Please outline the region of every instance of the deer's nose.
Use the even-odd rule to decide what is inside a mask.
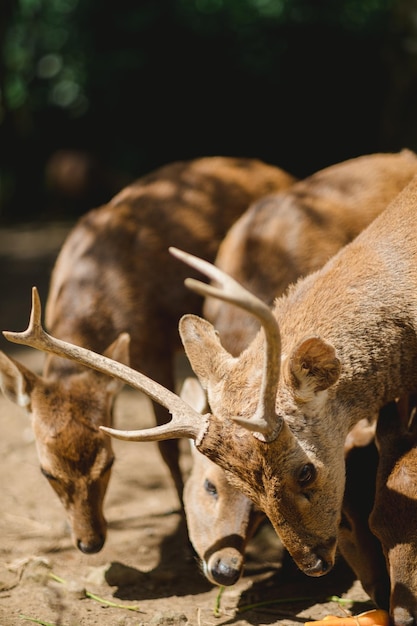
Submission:
[[[333,568],[337,542],[335,538],[332,538],[327,541],[317,546],[314,550],[305,555],[300,559],[294,558],[299,568],[307,575],[313,577],[318,577],[327,574]]]
[[[93,554],[99,552],[103,547],[105,540],[105,538],[102,534],[95,539],[88,542],[81,541],[81,539],[77,540],[77,546],[80,551],[86,554]]]
[[[240,568],[236,560],[232,559],[228,562],[226,562],[219,558],[216,561],[210,569],[211,576],[217,584],[224,586],[230,586],[236,583],[239,578],[240,578],[241,572]]]
[[[332,566],[329,562],[322,558],[318,557],[314,564],[308,567],[303,570],[306,575],[314,577],[318,577],[324,575],[331,570]]]
[[[243,567],[243,558],[241,554],[234,550],[228,551],[220,551],[220,553],[212,555],[207,564],[207,570],[208,578],[215,584],[223,586],[230,586],[236,583],[239,579],[241,575]]]

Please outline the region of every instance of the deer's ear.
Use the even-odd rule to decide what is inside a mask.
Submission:
[[[295,388],[295,392],[301,401],[307,401],[313,398],[316,393],[327,389],[336,383],[339,378],[341,369],[341,364],[332,345],[317,337],[312,337],[302,341],[294,350],[291,355],[289,361],[289,371],[292,384]]]
[[[192,369],[199,379],[201,384],[204,389],[208,388],[209,383],[213,383],[221,379],[234,361],[233,357],[224,349],[220,342],[218,334],[209,322],[195,315],[187,314],[181,318],[179,325],[179,330],[185,351],[190,362]]]
[[[39,377],[21,364],[0,351],[0,388],[8,399],[15,403],[19,406],[29,411],[30,407],[32,391],[39,381]]]
[[[128,366],[130,365],[130,355],[129,351],[130,343],[130,335],[127,333],[121,333],[115,341],[107,348],[103,354],[105,356]],[[111,393],[117,393],[122,388],[124,383],[118,379],[100,374],[99,376],[106,381],[105,384],[107,390]]]
[[[190,376],[184,379],[180,394],[181,399],[188,403],[192,408],[202,414],[207,413],[209,409],[208,405],[207,396],[198,379]]]
[[[130,366],[129,346],[130,348],[130,335],[127,333],[121,333],[115,341],[108,347],[104,353],[104,355],[125,365]]]

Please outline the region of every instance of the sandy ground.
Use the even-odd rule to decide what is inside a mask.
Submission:
[[[105,514],[109,524],[107,541],[102,551],[95,555],[84,555],[72,545],[61,504],[40,472],[30,421],[24,412],[0,395],[0,417],[2,428],[0,443],[1,506],[0,515],[0,626],[14,626],[31,623],[65,626],[145,626],[158,624],[208,626],[216,624],[292,626],[330,614],[358,613],[373,606],[341,558],[333,571],[324,578],[311,579],[296,571],[293,565],[282,559],[283,549],[269,525],[264,525],[249,546],[245,574],[239,582],[219,595],[219,589],[206,581],[188,544],[171,480],[154,443],[139,444],[114,441],[116,460],[105,502]],[[37,285],[43,302],[46,298],[49,273],[58,249],[68,230],[68,224],[53,224],[46,226],[23,226],[18,229],[0,229],[0,283],[1,289],[0,330],[22,330],[28,325],[31,285]],[[116,408],[116,426],[123,428],[136,428],[154,424],[149,402],[143,395],[126,388],[119,396]],[[43,355],[33,350],[20,348],[0,338],[0,348],[36,371],[41,372]],[[186,473],[190,462],[187,443],[183,442],[183,465]],[[333,597],[346,599],[342,604]]]

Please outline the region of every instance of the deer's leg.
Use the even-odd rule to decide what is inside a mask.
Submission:
[[[370,529],[368,519],[374,502],[376,470],[378,462],[378,455],[375,444],[372,442],[366,446],[352,448],[346,457],[346,485],[342,511],[342,519],[339,529],[339,548],[342,555],[360,581],[364,589],[379,608],[389,610],[390,584],[384,556],[381,544]]]

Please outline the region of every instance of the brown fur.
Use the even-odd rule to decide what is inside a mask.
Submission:
[[[395,154],[376,154],[364,156],[331,166],[295,184],[289,189],[256,201],[229,230],[220,247],[214,263],[272,306],[273,298],[283,294],[290,283],[322,266],[327,260],[377,216],[417,172],[417,157],[411,151],[404,150]],[[194,450],[192,470],[187,480],[184,494],[189,532],[193,545],[202,561],[204,570],[212,582],[217,582],[204,555],[211,554],[211,546],[221,544],[225,551],[231,520],[236,519],[235,533],[245,536],[245,529],[242,525],[241,511],[245,511],[246,519],[250,520],[251,502],[230,485],[222,469]],[[208,297],[204,305],[205,316],[219,332],[222,344],[234,355],[239,354],[252,340],[259,325],[256,319],[231,304]],[[357,573],[359,569],[357,553],[371,551],[376,538],[366,535],[359,510],[355,513],[353,505],[348,503],[346,515],[350,520],[348,533],[345,525],[343,529],[344,555]],[[362,557],[363,583],[373,597],[381,597],[384,593],[374,592],[374,588],[384,586],[369,582],[372,577],[365,557]],[[296,352],[292,357],[294,370],[307,366],[305,349],[302,362],[296,363]],[[245,557],[241,554],[235,557],[242,573]],[[222,550],[216,550],[217,564],[222,556]],[[236,572],[232,571],[229,585],[234,583]],[[250,524],[246,531],[249,537],[254,533]],[[324,380],[329,380],[329,366],[324,373]],[[358,516],[357,529],[354,523],[354,515]],[[209,481],[211,492],[204,488]],[[298,381],[294,377],[293,384],[297,387]],[[376,558],[378,566],[383,559]],[[353,548],[355,539],[359,547]],[[349,557],[348,546],[353,557]],[[246,545],[248,537],[241,544]],[[353,457],[362,455],[358,452]]]
[[[366,445],[362,435],[359,431],[358,444],[353,445],[346,453],[346,483],[343,501],[341,521],[338,532],[338,548],[370,597],[379,608],[389,610],[389,592],[390,584],[381,544],[374,534],[370,530],[368,519],[372,509],[375,495],[375,478],[378,461],[378,453],[373,439]],[[367,426],[364,430],[369,432]]]
[[[365,155],[330,166],[298,182],[289,189],[269,196],[255,202],[232,226],[221,244],[215,261],[215,265],[237,280],[264,301],[272,306],[274,299],[284,293],[290,284],[322,267],[336,252],[360,233],[410,181],[417,172],[417,156],[409,150],[403,150],[398,153],[386,153]],[[257,320],[244,311],[230,304],[209,297],[205,300],[203,314],[216,328],[226,349],[236,355],[249,345],[259,327]]]
[[[264,195],[288,187],[295,179],[280,169],[253,159],[238,159],[226,157],[209,157],[165,166],[127,186],[106,205],[89,212],[78,221],[62,247],[52,275],[46,311],[46,326],[54,335],[102,353],[124,330],[131,334],[130,355],[126,345],[116,342],[109,355],[149,375],[170,389],[174,389],[174,355],[181,347],[177,329],[180,316],[189,311],[201,312],[202,298],[189,292],[183,283],[188,271],[177,264],[167,252],[170,244],[185,247],[212,261],[226,231],[251,202]],[[42,378],[2,354],[0,360],[0,384],[10,399],[27,408],[31,416],[42,468],[66,509],[75,545],[87,553],[101,550],[106,534],[106,526],[102,510],[113,454],[109,440],[99,429],[99,425],[111,425],[114,398],[121,385],[114,380],[55,357],[47,358]],[[162,442],[159,449],[170,470],[180,499],[183,486],[179,463],[177,442]],[[157,424],[168,421],[169,413],[157,404],[155,410]]]

